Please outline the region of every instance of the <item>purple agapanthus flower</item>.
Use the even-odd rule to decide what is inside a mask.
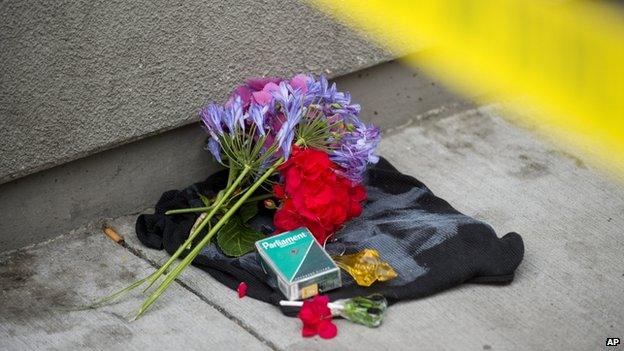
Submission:
[[[379,144],[381,137],[381,133],[379,128],[371,124],[367,125],[362,122],[356,117],[352,115],[351,122],[354,130],[345,132],[340,139],[338,145],[330,154],[330,159],[337,164],[341,166],[342,169],[340,173],[354,182],[358,183],[362,182],[366,168],[369,163],[373,164],[378,162],[379,158],[374,152]]]
[[[295,89],[285,82],[281,82],[278,90],[273,91],[273,96],[277,102],[281,104],[286,120],[284,121],[275,137],[285,159],[289,157],[296,127],[299,123],[303,114],[303,95],[299,89]]]
[[[322,103],[330,105],[335,103],[344,106],[350,105],[351,95],[347,92],[342,92],[338,91],[335,83],[330,84],[324,75],[321,75],[318,81],[313,81],[309,84],[308,95],[310,95],[312,101],[322,101]]]
[[[209,133],[210,137],[208,143],[207,148],[213,155],[218,162],[222,162],[220,149],[219,138],[224,133],[223,128],[224,110],[221,106],[214,104],[209,104],[208,106],[202,109],[199,113],[201,119],[205,130]]]
[[[224,110],[221,106],[214,104],[209,104],[208,106],[202,109],[199,113],[201,119],[207,132],[210,134],[213,139],[218,139],[219,135],[223,135],[223,131],[222,127]]]
[[[229,133],[233,133],[235,130],[236,124],[240,125],[241,128],[244,132],[245,124],[245,116],[243,110],[243,102],[241,97],[237,95],[233,100],[231,104],[225,108],[224,119]]]

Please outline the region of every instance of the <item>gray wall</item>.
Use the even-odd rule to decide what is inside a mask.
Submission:
[[[167,0],[107,1],[71,1],[13,0],[0,3],[0,183],[147,136],[187,124],[195,119],[195,112],[209,99],[222,100],[231,88],[245,77],[257,75],[289,75],[298,71],[323,72],[336,76],[379,63],[415,49],[407,46],[404,52],[393,54],[370,45],[367,41],[299,2],[271,0],[259,1],[171,1]]]

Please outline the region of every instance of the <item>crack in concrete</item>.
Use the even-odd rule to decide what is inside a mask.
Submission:
[[[174,280],[184,289],[196,296],[201,300],[216,310],[224,316],[235,323],[258,340],[271,349],[277,351],[282,351],[282,349],[280,348],[271,341],[265,338],[257,332],[250,326],[231,313],[226,310],[200,292],[179,279]],[[160,268],[160,265],[156,262],[146,257],[140,249],[132,247],[126,243],[120,245],[137,257],[144,260],[156,269]]]

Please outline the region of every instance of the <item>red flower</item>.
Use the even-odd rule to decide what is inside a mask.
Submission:
[[[336,325],[332,323],[332,315],[328,305],[329,300],[328,296],[318,295],[311,299],[304,301],[298,316],[303,323],[302,336],[306,337],[310,337],[318,334],[321,338],[328,339],[334,338],[337,334],[337,329]]]
[[[273,191],[276,197],[282,199],[282,205],[276,213],[274,219],[274,223],[278,232],[291,230],[304,226],[308,228],[320,243],[323,243],[348,220],[361,214],[361,202],[367,198],[364,188],[360,185],[354,184],[348,179],[336,173],[337,165],[330,161],[328,154],[322,151],[311,149],[301,149],[294,146],[291,158],[278,169],[284,178],[284,185],[275,185]]]

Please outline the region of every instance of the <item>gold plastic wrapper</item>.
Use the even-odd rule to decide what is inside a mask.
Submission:
[[[332,257],[338,266],[344,270],[352,276],[358,285],[363,286],[370,286],[376,281],[387,281],[397,277],[397,274],[393,268],[386,262],[381,260],[378,250],[372,249],[365,249],[357,253]]]

